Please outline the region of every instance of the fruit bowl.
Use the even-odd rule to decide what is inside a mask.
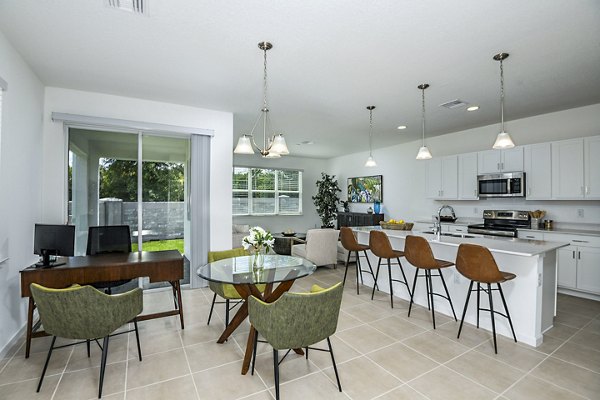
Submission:
[[[402,223],[392,223],[384,221],[382,221],[378,224],[384,229],[399,230],[412,230],[414,223],[410,223],[406,222]]]
[[[296,232],[282,232],[282,235],[286,237],[292,237],[296,235]]]

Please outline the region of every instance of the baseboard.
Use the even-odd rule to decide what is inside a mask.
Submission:
[[[27,326],[26,322],[13,336],[9,341],[0,351],[0,359],[8,358],[12,356],[14,354],[9,354],[9,351],[20,341],[18,340],[22,340],[25,336]]]
[[[576,297],[584,298],[597,301],[600,301],[600,295],[584,292],[581,291],[568,289],[569,288],[558,287],[558,293],[569,295]]]

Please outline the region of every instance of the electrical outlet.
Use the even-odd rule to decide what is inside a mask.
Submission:
[[[582,208],[578,209],[577,210],[577,216],[580,218],[584,218],[584,209],[580,209]]]

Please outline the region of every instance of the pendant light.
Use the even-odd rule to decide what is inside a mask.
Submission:
[[[269,110],[267,100],[267,52],[274,46],[267,41],[258,43],[258,47],[263,51],[264,64],[263,87],[263,106],[260,111],[259,115],[249,135],[244,133],[239,139],[236,147],[233,152],[236,154],[254,154],[255,147],[263,158],[279,158],[283,155],[288,155],[289,153],[283,134],[273,134],[267,138],[268,125],[270,125],[270,119],[268,115]],[[263,147],[261,148],[257,145],[254,139],[254,131],[261,119],[263,122]]]
[[[500,96],[501,104],[501,132],[497,136],[496,140],[493,146],[493,149],[507,149],[515,147],[515,145],[510,135],[505,131],[504,126],[504,88],[503,65],[503,61],[510,55],[507,53],[500,53],[493,56],[493,59],[500,62],[500,75],[501,97]]]
[[[370,149],[369,156],[366,162],[365,163],[365,167],[376,167],[377,165],[372,155],[372,116],[373,110],[377,107],[373,106],[367,106],[366,109],[369,110],[369,116],[370,114],[369,121],[369,151]]]
[[[431,159],[432,156],[429,150],[425,145],[425,90],[431,85],[425,83],[418,86],[418,87],[422,92],[422,145],[420,148],[416,157],[417,160],[424,160]]]

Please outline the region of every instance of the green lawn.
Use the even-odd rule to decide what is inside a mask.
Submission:
[[[174,249],[179,250],[180,253],[184,253],[184,239],[173,239],[169,240],[149,241],[143,243],[143,251],[151,251],[170,250]],[[138,249],[138,244],[133,242],[132,247],[132,251],[137,253]]]

